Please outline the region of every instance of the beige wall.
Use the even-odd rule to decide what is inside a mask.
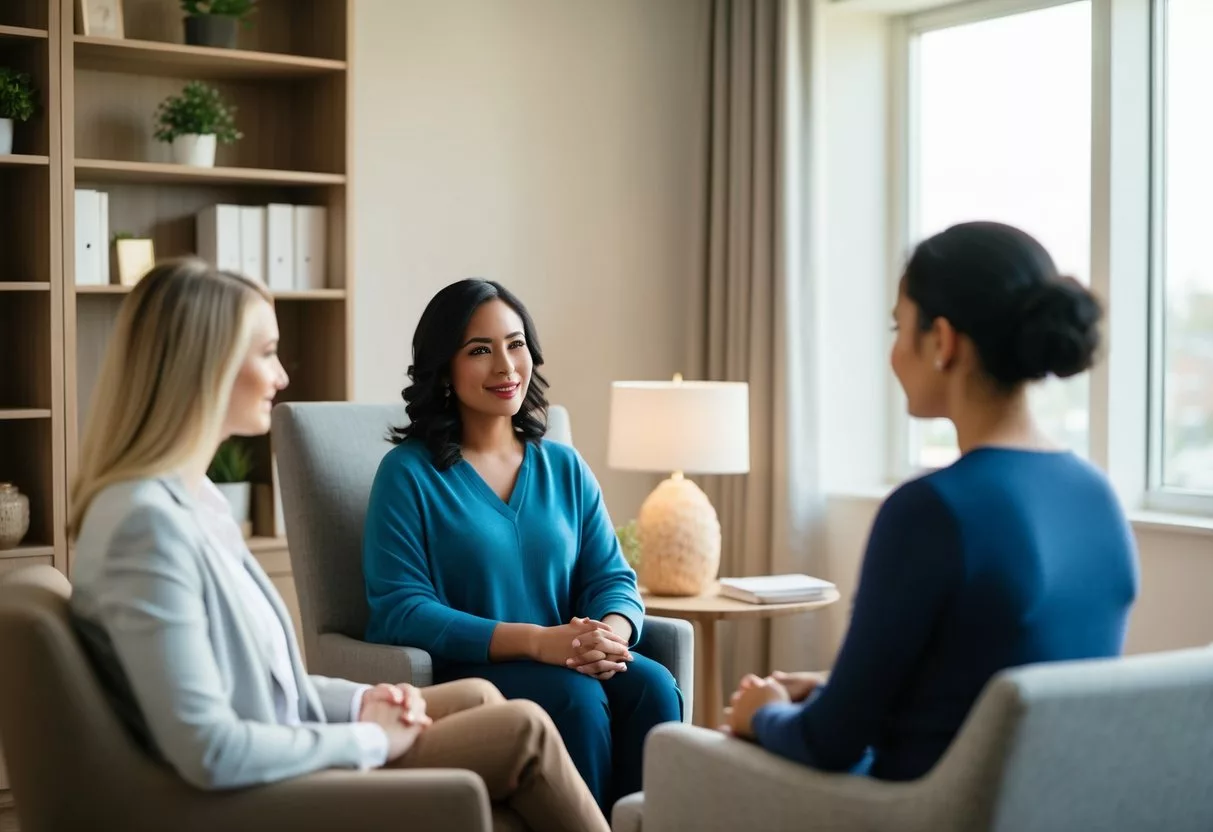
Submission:
[[[1213,605],[1208,602],[1209,588],[1213,586],[1213,533],[1163,531],[1156,528],[1138,527],[1136,531],[1141,569],[1139,598],[1131,617],[1126,650],[1133,653],[1185,648],[1213,643]],[[879,498],[833,498],[828,502],[826,538],[827,560],[831,580],[837,581],[846,601],[854,591],[858,570],[869,529],[879,505]],[[827,620],[825,655],[834,655],[844,635],[849,611],[847,602],[835,606]]]
[[[612,379],[666,377],[680,369],[685,343],[683,288],[690,276],[700,217],[695,189],[703,174],[707,5],[697,0],[441,0],[359,0],[354,5],[354,244],[356,277],[354,398],[363,402],[399,401],[413,328],[428,298],[449,282],[473,275],[499,280],[519,294],[537,320],[554,400],[571,410],[576,443],[601,479],[616,521],[632,516],[654,481],[648,476],[610,472],[605,465],[609,384]]]

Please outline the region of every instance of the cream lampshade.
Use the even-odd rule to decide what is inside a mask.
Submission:
[[[671,473],[646,499],[636,521],[641,550],[638,578],[653,595],[700,595],[717,576],[720,561],[721,535],[717,513],[705,493],[683,474],[741,474],[749,471],[749,416],[747,383],[683,381],[680,375],[669,382],[624,381],[612,384],[608,464],[618,470]]]

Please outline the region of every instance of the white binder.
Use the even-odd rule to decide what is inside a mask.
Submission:
[[[75,189],[75,281],[77,285],[102,285],[101,257],[107,252],[100,236],[101,220],[101,203],[99,191],[85,189]]]
[[[268,276],[267,282],[270,289],[276,291],[288,291],[295,288],[294,262],[294,209],[292,205],[272,203],[266,206],[266,261]]]
[[[327,284],[326,273],[326,209],[321,206],[298,206],[294,206],[295,287],[302,290],[325,289]]]
[[[111,253],[112,245],[110,239],[109,206],[109,196],[107,192],[102,191],[97,193],[99,209],[98,214],[98,226],[97,233],[100,246],[98,250],[98,260],[100,269],[99,284],[104,285],[109,284],[111,279]]]
[[[261,283],[265,283],[267,278],[265,261],[266,235],[266,208],[258,206],[241,206],[239,210],[241,224],[240,233],[241,267],[240,272],[246,276]]]
[[[196,239],[198,255],[219,270],[241,273],[243,269],[241,246],[241,215],[240,206],[216,204],[203,209],[196,214]]]

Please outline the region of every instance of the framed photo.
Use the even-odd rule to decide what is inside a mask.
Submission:
[[[134,286],[155,264],[154,245],[151,239],[128,239],[115,240],[115,255],[117,263],[118,284],[125,286]]]
[[[124,24],[122,0],[76,0],[77,29],[85,36],[114,38],[124,38]]]

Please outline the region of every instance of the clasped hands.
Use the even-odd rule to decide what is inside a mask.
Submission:
[[[381,683],[374,686],[365,692],[362,699],[358,721],[376,723],[383,729],[388,739],[388,761],[394,760],[408,751],[422,732],[433,723],[426,711],[426,702],[420,690],[411,684],[394,685]]]
[[[724,709],[724,723],[718,729],[724,733],[746,739],[753,738],[753,716],[763,706],[777,702],[799,702],[804,700],[818,687],[824,683],[825,676],[820,673],[775,671],[772,675],[764,678],[750,673],[743,677],[738,688],[730,697],[730,705]]]
[[[537,660],[549,664],[564,666],[583,674],[604,681],[627,669],[627,663],[633,661],[633,656],[628,648],[627,639],[614,631],[608,623],[588,618],[573,617],[568,624],[543,628],[536,634],[532,653]]]

